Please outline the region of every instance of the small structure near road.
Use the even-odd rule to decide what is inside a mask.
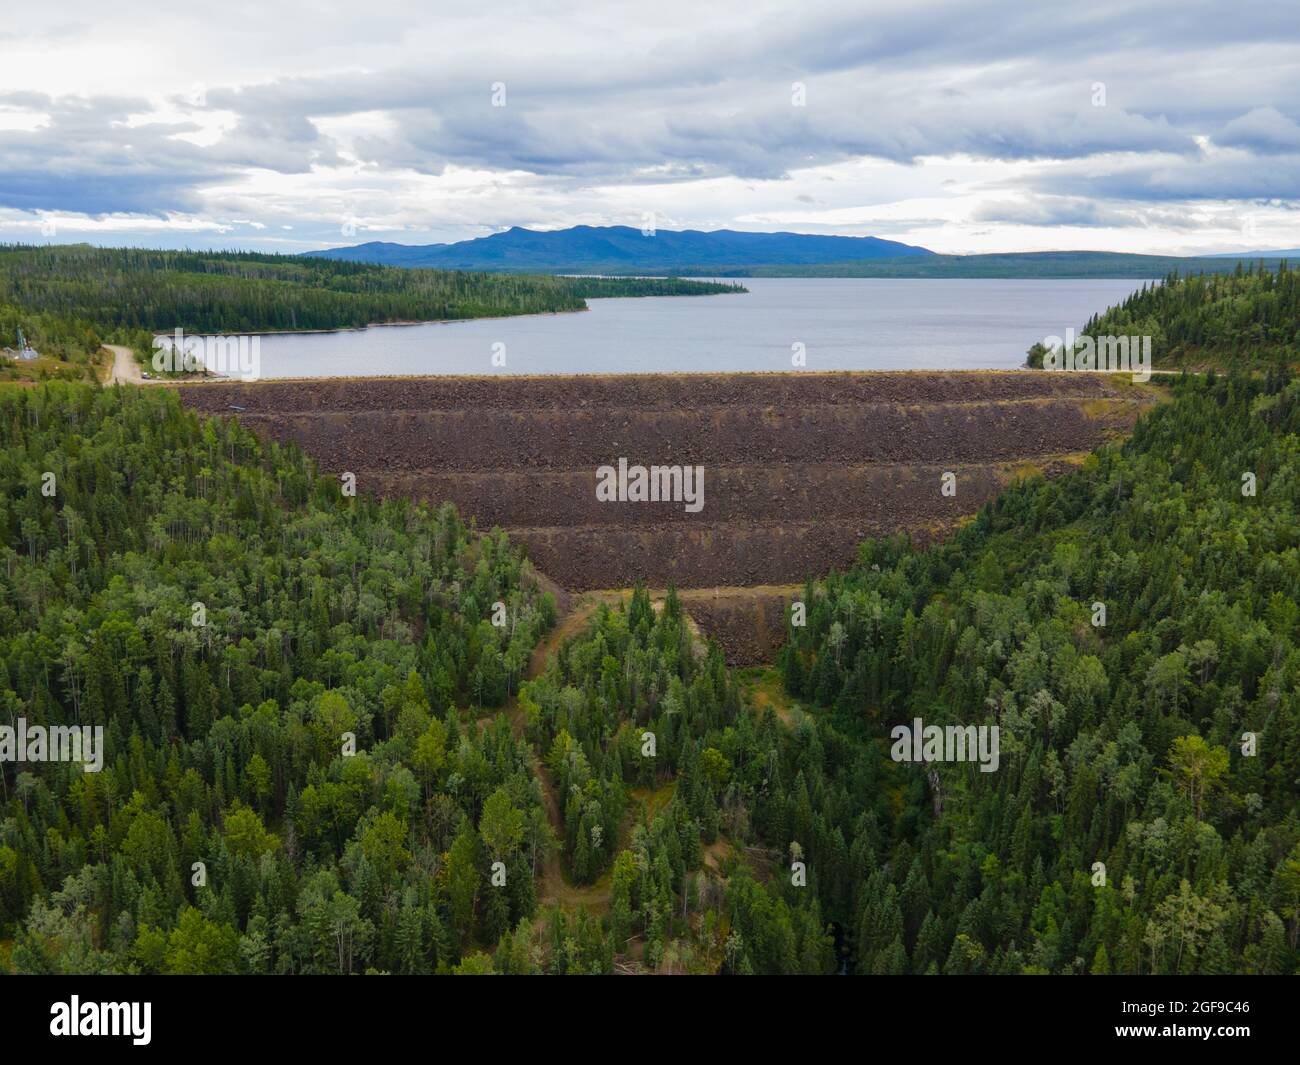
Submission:
[[[17,348],[4,347],[3,354],[7,357],[23,361],[33,361],[40,357],[38,352],[29,345],[21,329],[17,328]]]

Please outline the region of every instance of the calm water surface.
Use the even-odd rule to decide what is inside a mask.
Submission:
[[[410,374],[533,374],[791,370],[792,344],[803,344],[809,370],[1018,368],[1031,344],[1049,335],[1061,336],[1140,287],[1141,280],[867,279],[763,279],[743,279],[749,293],[701,297],[591,299],[589,312],[385,327],[331,333],[264,335],[261,341],[261,373],[264,378]],[[492,365],[493,352],[504,350],[505,368]]]

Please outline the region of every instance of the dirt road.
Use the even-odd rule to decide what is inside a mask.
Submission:
[[[125,346],[105,344],[104,348],[113,354],[114,359],[106,384],[131,384],[142,385],[147,383],[142,376],[140,368],[131,350]]]

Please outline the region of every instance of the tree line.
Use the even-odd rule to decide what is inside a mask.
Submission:
[[[10,346],[20,325],[38,351],[73,367],[75,377],[104,340],[121,342],[141,353],[152,351],[152,333],[179,329],[195,333],[240,334],[263,331],[353,328],[381,322],[452,320],[586,309],[586,299],[620,296],[705,295],[742,291],[738,286],[670,278],[595,278],[498,274],[399,268],[327,259],[253,253],[91,247],[87,245],[0,246],[0,336]]]
[[[1261,262],[1248,266],[1238,263],[1232,272],[1182,274],[1173,270],[1161,283],[1146,285],[1120,303],[1091,318],[1080,331],[1080,336],[1151,336],[1155,368],[1205,368],[1263,370],[1278,364],[1293,367],[1300,361],[1300,274],[1283,260],[1274,266]],[[1046,349],[1037,343],[1028,352],[1027,366],[1041,368]]]

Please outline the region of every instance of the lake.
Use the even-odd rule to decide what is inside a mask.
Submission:
[[[1083,326],[1091,316],[1120,301],[1141,286],[1142,280],[870,279],[743,278],[749,293],[701,297],[594,299],[587,312],[369,328],[338,332],[264,335],[260,341],[262,378],[391,375],[612,373],[792,370],[792,345],[803,344],[808,370],[1006,369],[1020,367],[1032,343]]]

